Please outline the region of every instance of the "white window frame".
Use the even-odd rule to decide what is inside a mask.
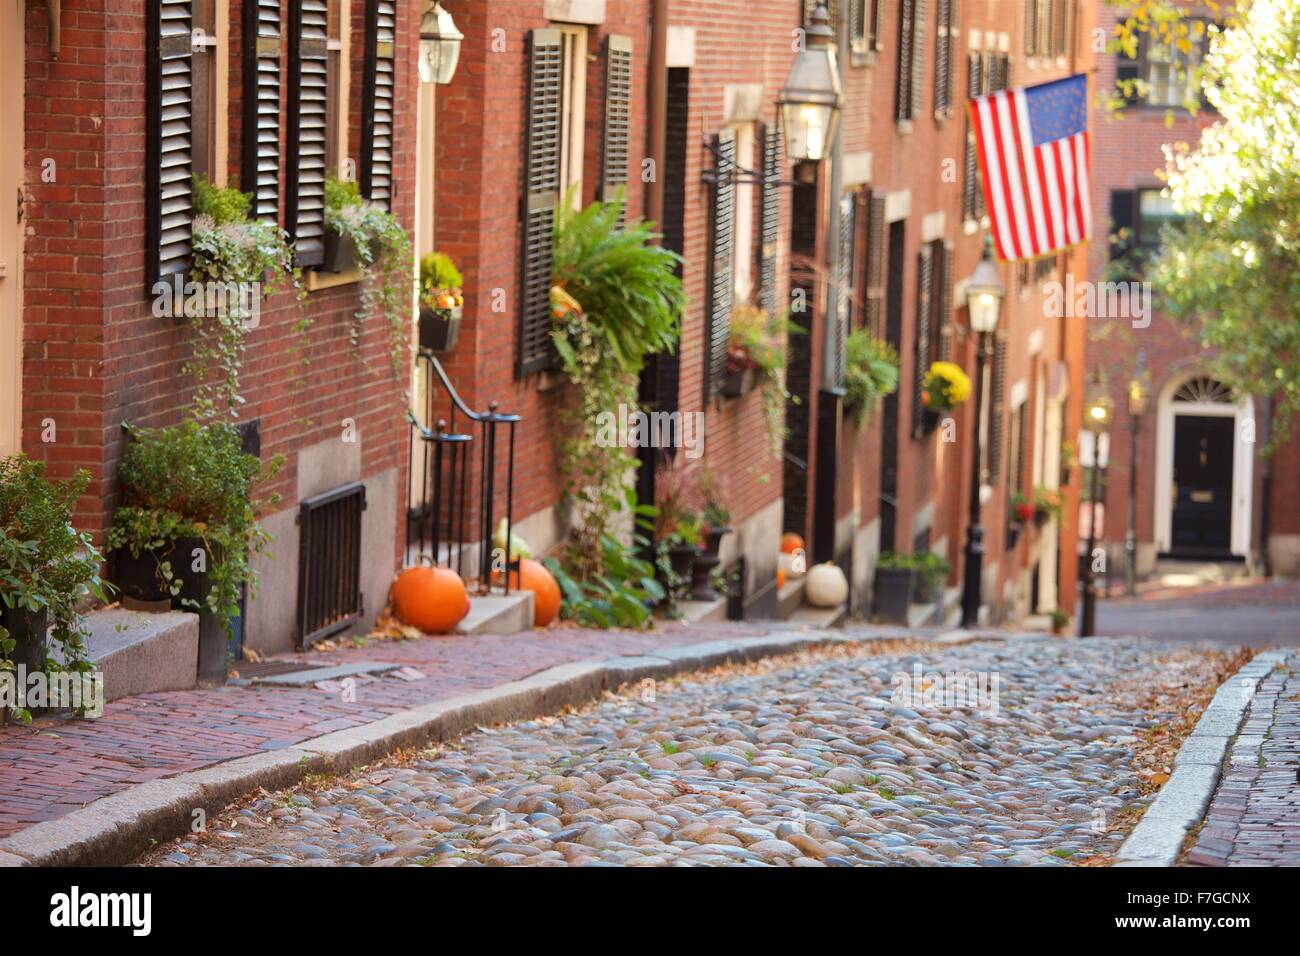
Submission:
[[[574,24],[554,24],[562,36],[563,63],[561,122],[560,188],[563,197],[573,188],[573,208],[581,208],[583,202],[585,153],[585,114],[587,87],[588,27]]]

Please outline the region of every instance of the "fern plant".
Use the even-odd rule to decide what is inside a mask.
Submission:
[[[845,411],[851,414],[859,426],[869,417],[877,400],[896,391],[899,377],[899,361],[896,351],[888,342],[874,337],[864,328],[859,328],[845,338]]]

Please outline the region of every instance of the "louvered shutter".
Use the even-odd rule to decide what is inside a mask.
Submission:
[[[882,51],[884,47],[884,40],[883,33],[885,0],[872,0],[873,4],[872,21],[872,48],[877,51]]]
[[[554,351],[551,339],[550,292],[552,281],[553,227],[560,182],[560,141],[563,52],[561,32],[553,29],[538,29],[530,32],[525,176],[522,212],[523,232],[517,375],[524,376],[552,367],[554,362]]]
[[[952,320],[953,302],[953,275],[954,247],[950,242],[944,242],[939,246],[940,258],[936,292],[938,300],[936,310],[937,320],[939,324],[938,348],[938,360],[951,362],[953,330]]]
[[[146,260],[147,286],[151,289],[158,280],[177,274],[188,274],[192,265],[193,173],[192,150],[192,3],[188,0],[149,0],[147,30],[147,93]]]
[[[780,227],[782,158],[784,148],[780,126],[774,123],[763,127],[763,183],[761,195],[759,281],[761,307],[771,316],[775,316],[777,309],[777,259]]]
[[[1006,383],[1007,345],[1006,333],[999,331],[995,335],[993,362],[991,374],[991,392],[989,436],[989,474],[986,481],[992,485],[998,485],[1005,438],[1006,397],[1005,392]]]
[[[938,0],[935,48],[935,81],[934,112],[936,119],[946,119],[952,114],[952,68],[953,38],[952,33],[955,29],[953,14],[954,0]]]
[[[253,195],[252,216],[258,219],[278,223],[279,204],[281,81],[281,17],[279,0],[245,0],[243,12],[244,92],[242,188]]]
[[[866,19],[866,4],[869,0],[850,0],[848,12],[848,24],[850,41],[862,41],[866,39],[867,30]]]
[[[885,263],[887,249],[885,214],[886,198],[884,192],[872,191],[868,201],[866,278],[866,315],[865,324],[873,337],[883,337],[884,328]]]
[[[1025,15],[1024,30],[1024,51],[1027,56],[1034,56],[1039,52],[1037,48],[1037,24],[1039,0],[1024,0],[1024,11]]]
[[[293,0],[290,11],[289,73],[286,150],[286,228],[294,242],[296,261],[302,267],[319,266],[324,259],[324,191],[327,130],[328,40],[328,0]]]
[[[912,104],[912,54],[913,18],[915,11],[916,0],[901,0],[900,9],[899,51],[896,80],[896,102],[895,117],[897,121],[910,119]]]
[[[918,260],[915,343],[914,349],[913,402],[913,437],[920,438],[924,432],[924,405],[923,396],[924,384],[931,362],[930,352],[932,323],[934,271],[934,243],[926,243],[920,248]]]
[[[732,266],[735,194],[733,176],[735,169],[735,141],[731,136],[714,138],[718,158],[715,178],[711,188],[709,295],[707,306],[707,363],[705,379],[705,401],[722,388],[725,379],[730,316],[733,294]]]
[[[963,220],[977,219],[980,214],[981,197],[982,193],[978,179],[979,174],[976,150],[973,130],[968,115],[966,125],[966,134],[964,152],[962,211]],[[967,85],[967,97],[972,98],[981,94],[983,71],[982,58],[980,52],[972,52],[968,54]]]
[[[836,387],[843,387],[845,380],[846,349],[845,340],[850,330],[852,311],[854,243],[856,232],[856,199],[853,193],[842,196],[839,207],[839,230],[836,263],[836,325],[834,383]]]
[[[911,77],[909,87],[911,99],[910,116],[916,119],[922,115],[924,106],[925,54],[927,26],[927,0],[913,0],[913,35],[910,56]]]
[[[393,161],[396,73],[396,0],[367,0],[366,21],[359,182],[362,194],[379,207],[391,211],[394,197]]]
[[[606,44],[606,69],[601,184],[601,198],[606,201],[612,200],[619,188],[627,185],[630,141],[630,122],[632,79],[632,38],[627,36],[609,35]],[[625,212],[620,221],[625,219]]]

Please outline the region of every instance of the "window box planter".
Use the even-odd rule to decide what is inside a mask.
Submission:
[[[445,351],[454,348],[458,342],[463,316],[463,306],[435,309],[422,305],[419,317],[419,346],[422,350]]]
[[[332,231],[326,230],[324,238],[324,259],[319,271],[334,273],[340,273],[348,271],[357,267],[356,249],[355,242],[350,238],[344,237]]]
[[[884,622],[907,624],[914,584],[914,570],[910,568],[877,568],[875,572],[872,608],[874,619]]]
[[[740,397],[755,389],[758,383],[758,377],[756,371],[750,367],[732,372],[728,372],[723,382],[722,391],[723,396],[733,398]]]
[[[938,409],[932,409],[927,407],[923,409],[922,420],[922,432],[927,435],[934,433],[937,429],[945,413],[945,412]]]
[[[914,577],[912,596],[914,602],[918,603],[931,604],[937,601],[942,587],[943,578],[938,576],[916,573]]]

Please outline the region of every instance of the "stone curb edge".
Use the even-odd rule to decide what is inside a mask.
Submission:
[[[654,655],[583,661],[556,666],[521,680],[409,709],[361,726],[327,734],[280,750],[268,751],[132,786],[54,820],[40,822],[0,841],[0,866],[121,866],[135,859],[152,844],[189,832],[196,809],[211,817],[235,800],[260,788],[281,789],[293,785],[309,774],[344,771],[376,761],[398,748],[412,748],[448,740],[481,726],[529,719],[593,701],[604,691],[635,682],[789,654],[812,647],[917,637],[900,629],[881,628],[872,633],[854,635],[814,630],[777,630],[768,636],[710,641],[656,651]],[[968,640],[1001,636],[971,632]]]
[[[1115,866],[1169,867],[1176,864],[1188,833],[1203,819],[1218,784],[1231,741],[1237,735],[1258,685],[1286,656],[1286,650],[1262,651],[1220,686],[1189,737],[1184,742],[1175,759],[1173,772],[1139,822],[1119,849],[1115,859]]]

